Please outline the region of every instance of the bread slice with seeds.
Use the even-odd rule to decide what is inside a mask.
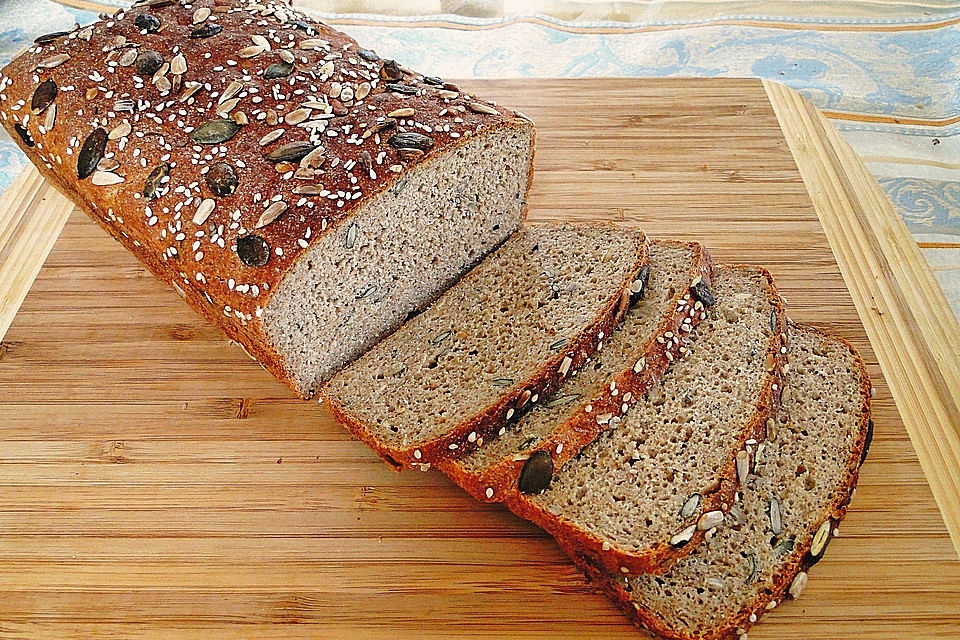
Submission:
[[[442,79],[413,71],[374,52],[280,0],[141,1],[93,24],[43,36],[0,72],[0,121],[41,173],[180,294],[198,311],[302,396],[311,396],[331,375],[440,294],[518,229],[525,217],[534,150],[534,125],[520,114],[477,97]]]
[[[584,362],[627,311],[641,271],[647,263],[647,240],[641,231],[609,225],[538,225],[525,227],[428,308],[331,379],[322,392],[336,417],[395,467],[425,466],[441,456],[458,454],[477,448],[517,413],[550,395],[567,375]]]
[[[650,243],[649,275],[640,294],[641,298],[628,312],[623,322],[604,342],[603,348],[570,377],[551,398],[537,405],[503,429],[501,434],[470,454],[438,461],[437,466],[479,500],[502,501],[518,491],[539,491],[550,479],[553,470],[574,456],[603,430],[611,419],[624,413],[662,373],[671,359],[679,353],[681,339],[702,317],[703,303],[698,296],[709,302],[709,283],[712,267],[708,252],[700,244],[655,240]]]
[[[781,369],[786,350],[786,326],[782,304],[769,273],[755,266],[715,267],[711,286],[716,302],[687,339],[685,356],[674,361],[659,381],[620,419],[610,419],[609,429],[554,473],[551,485],[538,495],[517,494],[504,503],[517,514],[531,520],[608,569],[623,573],[664,572],[671,564],[694,549],[707,532],[720,524],[750,466],[750,456],[745,447],[756,444],[773,414],[779,394]]]
[[[822,556],[847,509],[872,436],[872,422],[869,417],[871,388],[862,359],[846,341],[809,327],[795,326],[791,328],[790,364],[781,409],[765,443],[758,445],[756,465],[744,488],[742,500],[736,504],[717,533],[662,576],[646,575],[627,577],[603,571],[569,544],[565,547],[580,567],[638,624],[665,637],[686,640],[709,640],[741,637],[757,619],[786,598],[798,598],[807,580],[807,572]]]

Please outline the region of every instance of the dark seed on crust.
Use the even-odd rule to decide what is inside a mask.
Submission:
[[[548,452],[542,450],[538,450],[531,455],[526,462],[519,478],[518,487],[521,492],[529,494],[537,494],[542,492],[549,486],[552,479],[554,465],[551,456]]]
[[[644,265],[641,269],[636,280],[630,285],[630,296],[629,303],[631,307],[635,305],[644,298],[646,287],[649,281],[650,273],[649,265]]]
[[[862,466],[867,458],[868,451],[872,443],[874,428],[874,423],[872,419],[868,419],[868,427],[863,448],[858,466]]]
[[[77,164],[77,171],[79,179],[85,179],[94,173],[98,164],[103,158],[108,138],[108,134],[106,130],[102,128],[96,128],[85,140],[78,155]]]
[[[306,22],[299,20],[292,20],[288,22],[298,29],[304,32],[308,35],[318,35],[318,32],[315,27]]]
[[[266,265],[269,260],[270,254],[270,246],[262,237],[255,235],[249,235],[237,239],[237,250],[238,256],[242,262],[248,266],[255,267],[262,267]]]
[[[821,524],[813,537],[808,554],[808,561],[810,567],[816,564],[823,556],[830,538],[832,523],[830,518]]]
[[[205,23],[192,30],[189,37],[193,39],[199,39],[211,37],[221,33],[222,29],[221,25],[211,22],[205,22]]]
[[[401,83],[389,83],[385,85],[387,89],[394,92],[406,95],[415,95],[418,93],[418,89],[414,86]]]
[[[286,162],[298,162],[316,148],[310,141],[298,141],[282,145],[271,151],[265,155],[265,159],[273,163]]]
[[[294,63],[279,62],[269,65],[265,70],[263,76],[266,79],[273,79],[288,76],[294,71]]]
[[[238,176],[234,168],[229,163],[223,162],[212,165],[205,177],[206,183],[212,192],[218,196],[228,196],[233,194],[237,190],[239,181]]]
[[[163,163],[151,171],[145,181],[142,194],[147,199],[154,199],[160,196],[159,191],[163,183],[163,179],[169,175],[171,166],[167,163]]]
[[[380,70],[380,75],[383,79],[392,81],[402,79],[403,74],[395,60],[385,60]]]
[[[374,62],[379,60],[380,58],[376,53],[370,50],[360,48],[358,52],[359,57],[369,62]]]
[[[57,84],[51,79],[47,79],[38,86],[33,95],[31,101],[31,109],[36,113],[43,112],[55,99],[58,92]]]
[[[14,123],[13,127],[16,132],[27,146],[32,148],[35,144],[32,138],[27,130],[22,125],[18,123]]]
[[[59,31],[42,35],[36,38],[34,41],[36,44],[43,45],[49,44],[53,42],[57,39],[64,36],[69,35],[70,31]]]
[[[213,145],[228,141],[236,135],[242,127],[231,119],[219,118],[205,123],[189,134],[192,141],[202,145]]]
[[[426,76],[421,80],[426,84],[437,86],[442,86],[443,82],[442,78],[431,76]]]
[[[143,13],[136,17],[134,24],[137,28],[148,33],[154,33],[161,27],[161,20],[156,16],[149,13]]]
[[[143,50],[137,56],[134,65],[137,73],[143,76],[151,76],[157,72],[163,64],[163,57],[158,53],[151,50]]]
[[[393,135],[388,139],[388,143],[392,146],[398,149],[415,149],[423,151],[429,150],[434,144],[433,140],[428,136],[414,132],[401,132]]]
[[[708,285],[701,276],[698,277],[691,287],[691,292],[694,298],[708,308],[716,303],[716,299]]]

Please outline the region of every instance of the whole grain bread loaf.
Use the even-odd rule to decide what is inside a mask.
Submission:
[[[712,267],[708,253],[700,244],[655,239],[649,246],[649,267],[638,295],[641,299],[631,307],[623,321],[603,343],[603,348],[568,378],[555,394],[512,422],[500,434],[473,452],[458,458],[444,458],[437,462],[437,467],[479,500],[502,501],[519,491],[537,492],[550,482],[553,469],[560,467],[603,431],[614,416],[621,416],[665,370],[669,362],[678,355],[682,336],[689,333],[705,312],[703,298],[709,304],[713,299],[707,296]]]
[[[438,78],[422,75],[359,47],[354,40],[275,0],[148,0],[84,28],[44,36],[0,72],[0,120],[41,173],[141,259],[161,279],[173,285],[190,304],[300,394],[309,397],[325,379],[442,292],[514,232],[523,221],[532,171],[533,125],[517,113],[478,98]]]
[[[336,418],[395,467],[426,466],[440,458],[467,453],[479,447],[519,414],[551,395],[601,344],[628,309],[643,284],[637,280],[647,263],[647,240],[641,231],[609,225],[531,225],[523,228],[422,313],[413,318],[331,379],[322,391]]]
[[[720,525],[752,463],[751,449],[761,437],[774,412],[780,393],[781,368],[786,359],[786,318],[770,274],[758,267],[720,266],[714,269],[710,294],[716,299],[708,314],[692,332],[684,335],[683,357],[675,359],[665,373],[623,416],[608,421],[608,429],[556,472],[550,485],[540,494],[518,493],[504,503],[517,514],[531,520],[606,568],[617,573],[664,573],[671,564],[694,549],[708,532]]]
[[[757,619],[785,599],[800,597],[810,567],[821,559],[848,506],[871,439],[870,384],[862,359],[846,341],[809,327],[793,326],[790,333],[790,368],[785,383],[781,410],[765,441],[756,447],[756,463],[743,491],[717,532],[663,576],[645,575],[627,577],[606,572],[569,545],[565,548],[579,566],[620,606],[634,622],[665,637],[686,640],[740,639]]]

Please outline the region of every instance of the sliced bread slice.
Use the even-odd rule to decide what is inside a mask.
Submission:
[[[526,226],[422,313],[332,378],[322,392],[336,418],[395,467],[426,466],[437,458],[472,451],[521,411],[553,393],[567,375],[583,364],[624,315],[642,284],[637,280],[647,263],[647,240],[642,231],[609,225],[553,225]]]
[[[807,580],[807,570],[821,558],[850,501],[873,432],[870,416],[870,384],[862,359],[847,342],[809,327],[791,326],[790,367],[775,428],[767,431],[768,440],[757,447],[757,463],[745,486],[742,501],[738,502],[716,534],[663,575],[621,576],[604,571],[569,545],[565,549],[581,567],[637,624],[668,638],[699,640],[742,638],[752,623],[787,597],[798,598]]]
[[[555,394],[503,428],[501,434],[473,452],[458,458],[441,459],[436,465],[475,498],[487,501],[502,501],[518,491],[539,491],[549,484],[554,468],[559,468],[604,430],[611,419],[624,413],[662,373],[679,351],[683,338],[704,314],[703,305],[714,301],[708,286],[712,268],[708,252],[699,244],[657,240],[650,243],[649,277],[642,291],[642,299],[629,310],[624,320],[605,341],[602,349],[566,381]]]
[[[563,539],[610,571],[628,573],[662,572],[697,545],[707,532],[721,524],[751,463],[747,449],[761,438],[779,396],[781,368],[786,352],[786,326],[782,304],[769,273],[755,266],[715,267],[711,286],[717,302],[688,338],[685,356],[674,361],[659,381],[620,419],[610,421],[609,429],[556,472],[551,485],[538,495],[518,494],[506,503],[510,509]]]

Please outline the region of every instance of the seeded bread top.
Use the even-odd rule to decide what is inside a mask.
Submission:
[[[606,225],[531,225],[523,228],[431,306],[335,376],[322,392],[345,415],[376,437],[377,441],[393,447],[411,447],[430,442],[486,413],[527,384],[552,359],[578,340],[610,308],[618,307],[625,291],[647,259],[645,237],[641,231]]]
[[[675,361],[663,376],[625,415],[558,471],[546,492],[528,499],[560,521],[604,541],[604,549],[615,547],[619,552],[641,557],[659,548],[685,528],[698,521],[705,500],[698,500],[688,509],[692,497],[717,493],[730,458],[758,418],[766,402],[772,368],[770,347],[777,342],[779,331],[775,291],[762,270],[751,267],[716,267],[711,283],[717,302],[691,335],[687,354]]]
[[[808,327],[794,326],[791,333],[790,372],[785,385],[781,411],[757,451],[756,464],[744,490],[742,502],[733,507],[715,537],[701,545],[663,576],[642,575],[628,578],[608,575],[639,608],[639,615],[654,628],[669,632],[670,637],[703,638],[734,636],[735,628],[748,626],[750,614],[764,611],[770,601],[789,587],[796,598],[803,585],[792,583],[799,569],[819,560],[837,522],[831,519],[846,503],[859,467],[868,427],[870,384],[860,357],[844,342]]]
[[[61,184],[138,246],[156,250],[151,262],[168,264],[183,288],[196,288],[215,309],[243,326],[261,317],[265,298],[298,256],[323,234],[349,220],[352,211],[371,196],[391,186],[405,170],[487,127],[530,125],[513,113],[471,96],[437,78],[422,76],[362,48],[352,39],[279,2],[242,0],[150,0],[73,32],[45,36],[0,73],[0,118],[16,141]],[[350,229],[344,230],[344,242],[351,243]]]

